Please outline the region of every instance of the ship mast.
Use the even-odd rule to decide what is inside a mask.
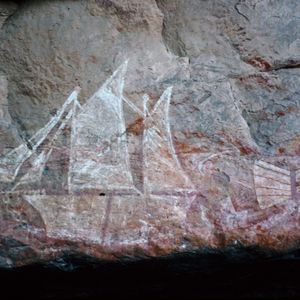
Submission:
[[[144,141],[145,130],[146,122],[149,117],[148,105],[149,97],[146,93],[143,97],[143,128],[142,147],[142,169],[143,177],[142,175],[143,180],[142,185],[143,189],[142,191],[147,197],[149,194],[148,181],[147,174],[146,169],[147,171],[147,163],[145,159],[144,158],[144,145],[145,139]]]

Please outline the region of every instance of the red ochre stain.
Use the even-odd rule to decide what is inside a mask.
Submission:
[[[246,62],[251,65],[264,71],[272,70],[271,69],[272,67],[270,63],[266,60],[259,56],[255,56],[255,57],[248,59]]]
[[[278,148],[278,153],[280,154],[284,154],[286,151],[286,149],[282,147]]]
[[[270,90],[277,89],[277,90],[282,89],[282,87],[278,85],[271,83],[269,78],[267,78],[264,76],[260,74],[250,74],[250,75],[238,77],[239,82],[245,86],[245,87],[255,89],[257,88],[257,84],[262,87],[270,91]]]
[[[256,153],[255,149],[252,148],[247,145],[243,144],[244,143],[240,140],[231,136],[228,134],[222,131],[221,133],[220,131],[220,135],[224,137],[227,141],[235,146],[239,149],[241,155],[248,155]]]
[[[204,132],[200,131],[185,131],[183,132],[186,137],[188,138],[195,137],[199,138],[208,137]]]
[[[127,128],[127,132],[137,136],[142,135],[143,131],[143,126],[144,120],[141,116],[140,118],[136,119],[133,123],[129,124]]]
[[[89,55],[88,62],[95,64],[97,63],[97,57],[95,55],[91,55],[90,57]]]
[[[297,113],[298,112],[298,108],[294,106],[289,106],[287,110],[288,113]]]
[[[175,144],[176,150],[179,153],[187,154],[188,153],[199,153],[207,151],[208,150],[204,147],[202,147],[186,144],[188,143],[179,142],[177,140]]]
[[[252,150],[250,147],[240,145],[239,149],[241,154],[244,155],[248,155],[254,152]]]
[[[280,117],[285,116],[286,112],[282,111],[277,111],[276,113],[275,111],[276,116]]]
[[[297,108],[293,107],[294,106],[289,106],[284,112],[283,110],[277,111],[276,110],[275,115],[279,117],[282,117],[289,113],[295,113],[297,112]]]
[[[161,155],[165,158],[173,159],[172,158],[172,153],[170,153],[169,149],[165,148],[162,148],[160,154],[161,152]]]

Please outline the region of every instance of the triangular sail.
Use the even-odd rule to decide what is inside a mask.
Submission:
[[[48,159],[52,152],[52,148],[48,151],[44,151],[39,154],[34,160],[30,169],[18,182],[13,188],[12,191],[16,191],[22,189],[22,187],[28,188],[28,186],[33,184],[36,185],[40,183],[45,166]]]
[[[182,168],[174,149],[170,130],[169,115],[169,108],[172,90],[171,86],[170,88],[166,89],[153,109],[149,114],[146,104],[144,106],[145,115],[143,145],[144,169],[144,190],[148,193],[166,193],[189,192],[194,190],[194,187],[190,180]],[[147,97],[143,100],[146,101]]]
[[[10,182],[14,181],[17,176],[20,169],[23,164],[36,150],[44,141],[53,128],[55,127],[73,101],[77,101],[78,90],[74,90],[70,95],[65,102],[61,108],[56,114],[44,127],[39,130],[31,137],[27,143],[22,144],[7,154],[4,158],[0,159],[0,181],[5,182]]]
[[[123,190],[127,191],[135,189],[130,169],[127,146],[126,129],[123,114],[123,97],[124,79],[127,68],[127,61],[116,70],[113,74],[104,84],[88,101],[83,107],[81,112],[75,117],[72,127],[71,150],[71,161],[69,175],[70,192],[76,192],[84,190],[100,190],[104,191],[119,190]]]
[[[25,187],[25,188],[29,188],[30,185],[34,189],[39,189],[43,173],[46,165],[52,153],[55,142],[59,137],[68,122],[71,118],[74,110],[74,108],[73,109],[69,111],[67,115],[63,118],[59,127],[50,140],[47,144],[47,147],[38,154],[33,154],[34,158],[32,163],[32,167],[28,171],[28,172],[24,174],[16,184],[12,190],[12,191],[16,191],[21,189]],[[78,104],[74,101],[74,106],[75,108]]]
[[[28,146],[24,143],[19,146],[11,151],[2,158],[0,160],[0,182],[3,182],[8,183],[14,181],[22,164],[32,155],[32,150],[28,148]]]

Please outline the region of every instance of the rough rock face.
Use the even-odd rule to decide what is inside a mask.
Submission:
[[[17,7],[16,3],[15,3],[11,1],[2,1],[4,2],[0,3],[0,28],[1,28],[3,24],[9,16],[11,16],[15,11]]]
[[[0,267],[9,267],[57,258],[63,253],[77,253],[105,259],[129,255],[159,255],[208,247],[220,248],[230,244],[254,245],[280,250],[296,247],[299,241],[300,161],[300,76],[299,0],[245,0],[184,1],[176,0],[100,0],[66,1],[25,1],[17,6],[9,2],[0,5],[0,78],[0,217]],[[82,88],[77,100],[78,90],[70,94],[77,84]]]

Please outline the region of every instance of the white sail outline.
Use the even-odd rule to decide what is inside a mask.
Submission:
[[[32,166],[27,173],[22,176],[21,178],[14,186],[11,190],[13,193],[17,188],[17,187],[23,184],[33,183],[33,179],[36,182],[40,182],[42,177],[43,172],[53,150],[53,146],[56,141],[70,119],[73,118],[73,115],[77,107],[81,107],[78,101],[77,102],[77,97],[79,93],[79,89],[76,88],[69,98],[65,101],[64,112],[67,108],[73,101],[73,106],[66,116],[62,121],[62,122],[51,139],[48,144],[48,149],[43,150],[34,160]],[[64,113],[60,113],[55,125],[62,119]],[[38,147],[35,145],[32,155],[34,155]],[[46,138],[51,131],[51,129],[47,135],[44,139]]]
[[[163,125],[166,130],[164,137],[167,141],[167,147],[170,152],[171,156],[171,160],[165,160],[161,158],[165,164],[170,168],[172,168],[175,166],[171,163],[175,163],[176,170],[180,177],[182,177],[185,182],[184,184],[189,186],[189,188],[180,188],[176,187],[175,193],[188,193],[196,191],[195,187],[185,172],[177,156],[174,146],[172,138],[170,125],[169,114],[169,110],[172,92],[173,87],[171,86],[166,89],[163,93],[160,98],[155,105],[153,109],[149,112],[147,104],[149,97],[148,95],[144,95],[143,99],[144,101],[143,105],[144,107],[144,118],[154,121],[154,116],[158,111],[159,107],[164,104],[165,108],[163,111],[164,124]],[[147,143],[147,147],[151,147],[150,142],[150,135],[154,139],[152,132],[161,133],[159,128],[155,125],[150,128],[151,130],[144,130],[143,145],[144,150]],[[150,182],[148,177],[144,171],[144,190],[148,193],[152,193],[149,187]],[[144,166],[145,170],[149,170],[149,163],[145,159]],[[156,151],[153,148],[152,151]],[[158,147],[160,148],[160,144]],[[163,190],[160,191],[163,192]]]
[[[73,162],[73,158],[71,154],[72,153],[73,145],[74,139],[73,141],[72,136],[75,136],[75,128],[74,124],[77,113],[77,109],[78,107],[81,111],[83,107],[81,106],[77,100],[76,101],[73,106],[72,108],[71,125],[71,130],[70,147],[69,165],[69,170],[70,171],[70,167]],[[68,180],[67,178],[68,184],[68,189],[69,193],[71,192],[70,189],[71,185],[71,181],[70,172],[69,173],[68,171]],[[78,93],[80,90],[81,89],[78,89]]]
[[[115,116],[119,121],[121,130],[120,135],[115,138],[120,139],[120,143],[127,142],[126,136],[127,130],[125,125],[125,121],[123,107],[123,100],[134,111],[140,115],[146,120],[151,120],[154,124],[152,127],[144,132],[143,149],[148,142],[148,148],[151,149],[150,141],[151,129],[159,134],[160,130],[155,123],[154,118],[161,105],[165,105],[162,112],[164,121],[161,125],[164,130],[164,143],[167,142],[167,151],[171,154],[171,159],[165,159],[161,156],[161,160],[168,169],[175,169],[179,173],[178,178],[182,177],[185,184],[190,188],[176,188],[176,193],[181,192],[188,192],[195,191],[194,186],[185,172],[182,167],[175,150],[171,134],[169,115],[169,109],[173,87],[168,87],[163,93],[151,111],[149,111],[147,105],[149,97],[146,93],[143,97],[143,112],[129,100],[125,98],[123,94],[124,86],[124,78],[128,63],[128,59],[116,70],[82,107],[77,100],[77,96],[79,92],[78,88],[74,90],[53,118],[28,141],[33,148],[28,150],[22,158],[21,162],[16,171],[14,178],[15,179],[22,165],[30,156],[34,155],[37,149],[43,142],[62,117],[69,105],[73,102],[73,108],[69,113],[67,119],[72,118],[71,124],[71,139],[70,152],[72,153],[75,141],[72,136],[76,136],[76,127],[74,125],[78,117],[77,108],[80,108],[80,114],[86,114],[85,110],[90,100],[96,97],[100,99],[108,92],[108,98],[112,92],[109,86],[115,78],[120,79],[116,76],[120,71],[123,75],[119,83],[118,89],[121,94],[120,101],[116,104],[112,103],[111,108],[116,109]],[[141,194],[134,185],[129,159],[128,147],[123,145],[122,148],[125,161],[125,172],[128,174],[131,184],[135,191]],[[43,152],[34,160],[33,167],[38,167],[38,162],[47,161],[52,151],[49,151],[47,155]],[[68,183],[69,193],[72,193],[72,181],[69,169],[68,176]],[[145,161],[142,168],[145,169],[149,168],[151,162]],[[74,159],[70,154],[69,168],[72,167]],[[148,183],[147,174],[144,179],[144,191]],[[22,183],[22,179],[19,183],[15,184],[13,190]],[[55,135],[55,140],[60,131],[60,127]],[[153,153],[156,150],[152,148]],[[155,137],[152,136],[154,141]]]
[[[4,158],[1,163],[1,164],[5,165],[9,165],[14,164],[14,168],[13,172],[6,170],[0,167],[0,175],[5,174],[0,177],[1,181],[6,182],[13,182],[16,178],[24,162],[32,155],[36,152],[37,148],[41,145],[53,128],[54,128],[61,118],[70,104],[74,101],[80,106],[79,102],[77,101],[77,97],[79,92],[78,90],[74,90],[67,99],[62,106],[57,112],[44,127],[39,130],[30,138],[28,142],[32,149],[29,148],[25,143],[20,145],[16,148],[10,151]],[[10,164],[9,162],[13,160]]]
[[[172,138],[170,125],[169,114],[169,110],[173,86],[166,89],[156,103],[153,109],[150,112],[147,105],[149,100],[149,95],[145,94],[143,96],[143,112],[137,107],[129,100],[123,97],[123,100],[138,114],[143,117],[144,121],[147,119],[152,120],[150,121],[155,122],[153,117],[157,112],[157,111],[164,101],[167,101],[166,105],[167,109],[164,111],[165,123],[165,127],[167,131],[166,136],[168,144],[168,149],[170,150],[173,162],[175,162],[177,170],[179,171],[186,182],[190,185],[190,189],[177,189],[176,193],[181,192],[188,193],[196,191],[194,186],[185,172],[177,156],[174,146]],[[144,183],[143,190],[144,193],[149,194],[150,190],[146,187],[149,185],[148,178],[144,169],[150,168],[148,162],[144,161],[143,162]],[[143,150],[147,142],[149,148],[149,141],[148,137],[143,137]],[[168,160],[164,160],[164,163],[170,167],[173,167]],[[155,126],[153,126],[157,132],[161,131]],[[146,133],[151,134],[151,130]],[[154,151],[156,149],[151,149]]]
[[[126,135],[127,133],[123,109],[123,104],[124,98],[123,94],[125,78],[125,74],[127,70],[128,60],[126,60],[123,64],[116,69],[113,73],[89,99],[82,107],[81,113],[75,116],[73,124],[75,125],[82,120],[81,123],[85,125],[86,120],[90,118],[88,111],[89,105],[95,106],[98,102],[101,108],[101,102],[104,101],[104,108],[107,109],[113,110],[114,116],[118,121],[115,130],[120,132],[106,140],[106,147],[99,153],[94,152],[94,160],[101,159],[101,156],[105,155],[116,142],[117,146],[120,162],[115,165],[104,164],[99,161],[98,170],[93,167],[94,164],[90,158],[87,158],[85,166],[84,164],[78,160],[79,155],[89,157],[87,156],[93,152],[85,145],[80,149],[75,147],[77,142],[78,136],[82,135],[82,127],[77,127],[73,130],[71,142],[73,148],[71,160],[78,165],[70,164],[69,177],[69,192],[72,193],[85,189],[106,190],[106,192],[111,192],[113,184],[109,185],[108,183],[110,176],[114,177],[117,171],[122,169],[122,176],[127,179],[123,181],[123,186],[119,186],[119,190],[131,190],[135,193],[141,194],[140,193],[135,186],[130,166]],[[94,184],[87,182],[83,182],[81,178],[83,173],[89,171],[89,173],[92,177]],[[108,174],[102,182],[100,178],[96,179],[94,175],[99,175],[103,178],[101,173],[96,174],[100,169]],[[117,82],[117,93],[115,94],[111,87]],[[80,168],[81,174],[78,170],[81,163],[83,168]],[[102,143],[97,142],[98,148]],[[117,98],[119,100],[114,103]],[[122,148],[122,154],[120,151]]]

